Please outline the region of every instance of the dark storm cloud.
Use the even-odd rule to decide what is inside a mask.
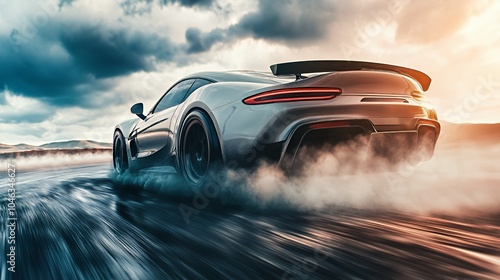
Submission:
[[[40,123],[47,119],[54,114],[52,113],[54,112],[46,111],[47,110],[37,111],[35,110],[30,112],[22,111],[15,112],[7,115],[0,112],[0,122],[5,123],[17,124],[20,123]]]
[[[125,75],[136,71],[143,70],[148,71],[154,69],[155,62],[160,61],[169,61],[173,58],[176,48],[168,39],[160,37],[154,34],[132,32],[122,29],[105,29],[100,26],[94,26],[92,27],[80,27],[70,30],[64,30],[60,39],[62,44],[72,57],[77,67],[83,71],[92,75],[97,78],[104,78]]]
[[[58,6],[60,10],[64,5],[70,5],[76,0],[59,0]]]
[[[6,94],[4,90],[5,88],[0,83],[0,105],[5,105],[7,103],[6,98]]]
[[[284,42],[298,44],[303,44],[310,40],[316,40],[322,38],[326,33],[328,24],[334,20],[334,8],[332,2],[327,0],[310,1],[292,0],[273,1],[259,0],[257,11],[246,14],[238,23],[231,26],[226,29],[215,29],[205,33],[195,28],[191,28],[187,30],[185,35],[188,46],[188,51],[192,53],[208,50],[215,44],[223,41],[225,42],[242,38],[249,37],[271,41]]]
[[[145,13],[150,13],[152,10],[152,5],[156,1],[152,0],[124,0],[120,5],[126,15],[141,15]]]
[[[333,19],[333,8],[330,1],[326,0],[322,1],[311,1],[293,0],[273,1],[259,0],[258,11],[245,15],[237,25],[233,27],[231,31],[236,33],[246,35],[249,33],[252,37],[274,40],[300,40],[317,39],[324,35],[326,25]]]
[[[74,94],[73,88],[81,83],[91,82],[91,78],[82,73],[65,57],[63,52],[49,50],[56,45],[36,38],[33,38],[30,43],[23,46],[16,53],[6,38],[0,38],[0,61],[2,61],[2,67],[0,67],[0,82],[13,93],[19,93],[26,96],[44,99],[53,99],[56,103],[64,101],[54,98],[61,97],[68,97]],[[77,97],[67,98],[68,99],[77,99]]]
[[[247,13],[239,22],[223,29],[217,28],[207,32],[203,32],[196,28],[188,28],[185,34],[186,43],[178,45],[171,42],[168,38],[153,30],[143,30],[135,29],[129,25],[111,24],[94,24],[84,21],[63,19],[58,21],[54,17],[46,26],[38,26],[30,38],[22,38],[23,34],[14,28],[9,36],[0,37],[0,92],[7,88],[12,94],[35,98],[53,106],[78,106],[82,107],[107,106],[104,102],[98,102],[101,95],[110,91],[117,85],[110,78],[121,77],[140,71],[152,71],[159,62],[183,62],[189,65],[190,58],[184,54],[207,52],[214,44],[221,42],[229,44],[240,39],[249,37],[291,45],[305,43],[325,36],[326,27],[333,18],[332,3],[326,0],[309,2],[295,0],[269,1],[260,0],[256,11]],[[138,5],[179,5],[189,7],[217,7],[216,0],[126,0],[123,4]],[[72,5],[73,0],[62,0],[58,2],[60,7]],[[5,103],[4,97],[0,96],[0,102]]]
[[[226,32],[222,29],[215,29],[207,33],[202,33],[199,29],[195,28],[188,28],[185,34],[185,37],[188,45],[187,52],[190,53],[194,53],[203,52],[209,50],[214,43],[223,41],[226,37]]]
[[[149,71],[154,69],[157,62],[171,61],[177,49],[169,40],[154,33],[129,31],[123,28],[96,25],[90,26],[83,24],[66,22],[51,26],[41,30],[37,35],[17,48],[13,48],[10,38],[0,37],[0,60],[3,64],[0,68],[0,85],[3,85],[2,89],[8,88],[12,93],[38,99],[56,106],[75,105],[86,106],[85,100],[94,95],[98,99],[98,94],[110,89],[113,85],[105,79],[129,74],[138,71]]]
[[[191,7],[196,6],[208,7],[215,3],[217,1],[213,0],[160,0],[165,4],[167,4],[172,3],[177,4],[177,3],[183,6]]]
[[[214,0],[124,0],[121,4],[125,14],[130,15],[141,15],[145,13],[149,13],[153,10],[153,5],[164,6],[176,4],[186,7],[195,7],[193,8],[200,7],[207,8],[212,6],[216,1]]]

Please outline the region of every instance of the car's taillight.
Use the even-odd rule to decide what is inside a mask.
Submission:
[[[273,90],[261,93],[245,98],[242,102],[248,105],[255,105],[282,102],[307,101],[322,100],[326,100],[331,99],[341,94],[341,88],[331,88],[309,87],[305,87],[303,88],[293,88],[281,89]]]

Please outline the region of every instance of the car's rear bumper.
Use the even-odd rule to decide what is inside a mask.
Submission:
[[[422,119],[416,119],[412,126],[405,125],[375,126],[370,120],[341,120],[312,122],[304,124],[298,127],[292,132],[290,137],[282,143],[282,153],[279,159],[279,165],[286,169],[292,167],[298,156],[301,155],[301,150],[306,148],[310,151],[325,148],[331,148],[339,144],[344,144],[351,141],[356,144],[355,147],[360,148],[372,155],[392,159],[403,159],[415,153],[426,153],[419,157],[422,159],[428,159],[432,156],[436,142],[440,132],[440,125],[436,120]],[[365,145],[358,145],[361,143]]]
[[[393,159],[397,158],[403,159],[422,148],[423,143],[430,146],[426,148],[428,154],[421,157],[427,159],[431,157],[440,131],[440,126],[437,121],[424,119],[415,121],[413,126],[389,126],[377,127],[369,120],[342,120],[314,121],[302,124],[294,129],[286,140],[272,143],[258,142],[249,149],[240,150],[241,154],[238,158],[234,153],[229,166],[234,168],[255,166],[259,161],[264,161],[277,164],[284,169],[288,169],[292,167],[303,150],[314,151],[325,148],[329,149],[339,144],[344,144],[353,141],[361,152],[367,152],[373,155]]]

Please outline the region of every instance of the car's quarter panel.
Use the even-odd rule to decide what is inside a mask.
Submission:
[[[226,158],[226,162],[234,162],[240,165],[245,165],[255,159],[257,150],[254,149],[258,144],[258,136],[265,131],[274,132],[279,131],[279,127],[274,128],[268,125],[279,116],[279,106],[275,106],[259,107],[261,106],[250,107],[239,101],[237,101],[218,108],[213,111],[214,116],[218,123],[223,144],[222,148]]]
[[[214,125],[219,141],[220,139],[221,148],[225,145],[224,141],[221,141],[222,137],[221,130],[220,119],[214,115],[213,111],[228,104],[236,103],[239,104],[246,95],[246,92],[254,92],[264,88],[269,87],[269,84],[264,84],[244,82],[243,83],[227,82],[217,82],[200,88],[191,94],[184,102],[179,105],[177,110],[172,117],[172,121],[171,125],[173,133],[174,141],[176,144],[175,150],[178,150],[178,133],[182,127],[183,121],[190,111],[195,110],[201,110],[207,113]],[[225,154],[223,153],[223,158],[225,158]]]

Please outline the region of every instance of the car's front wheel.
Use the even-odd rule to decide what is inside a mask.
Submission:
[[[128,161],[126,149],[125,140],[122,133],[120,131],[116,131],[114,135],[113,146],[113,163],[115,171],[122,173],[128,168]]]
[[[179,166],[184,177],[188,184],[193,187],[202,186],[212,179],[210,176],[216,172],[221,162],[221,156],[220,147],[214,126],[209,118],[204,112],[198,111],[193,111],[186,117],[181,131],[179,159]]]

